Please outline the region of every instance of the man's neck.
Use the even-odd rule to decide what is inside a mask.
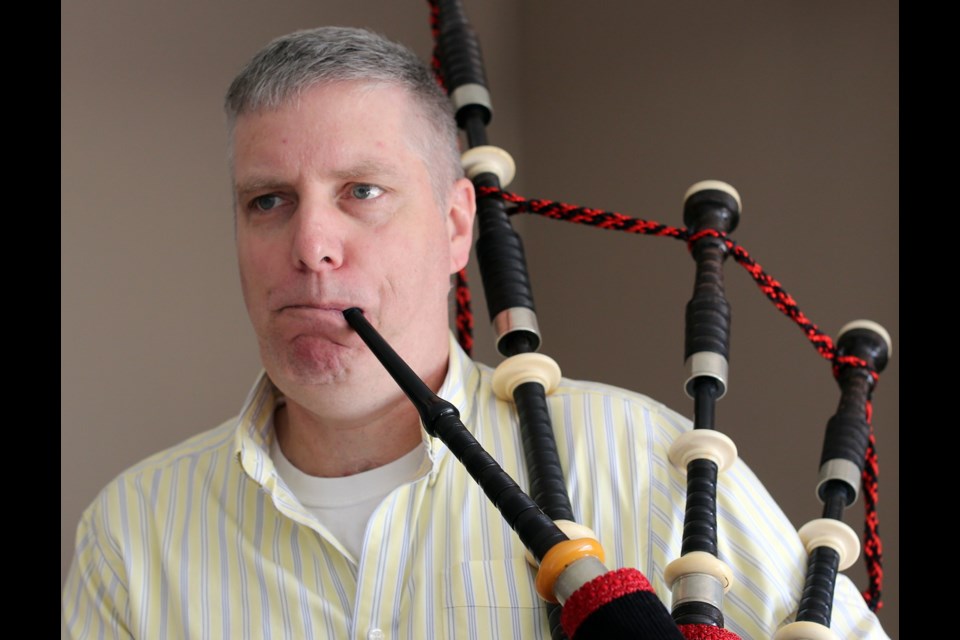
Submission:
[[[274,420],[281,450],[292,464],[306,474],[321,477],[343,477],[376,468],[395,460],[412,450],[421,440],[419,420],[414,410],[412,416],[400,406],[395,406],[379,415],[351,423],[340,421],[333,423],[325,421],[296,403],[288,402],[277,409]]]
[[[322,402],[309,407],[287,396],[286,403],[278,407],[273,419],[280,448],[289,461],[304,473],[320,477],[344,477],[379,467],[398,459],[409,452],[423,440],[418,411],[391,380],[384,393],[379,394],[372,388],[363,389],[354,394],[354,406],[362,410],[344,412],[340,404],[338,412],[326,412]],[[434,391],[438,391],[446,374],[446,361],[424,380]],[[364,392],[381,399],[379,404],[361,401]]]

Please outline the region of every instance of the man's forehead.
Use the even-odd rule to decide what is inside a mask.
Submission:
[[[420,111],[418,102],[408,88],[398,83],[375,79],[367,80],[351,80],[323,80],[290,89],[287,93],[275,96],[262,103],[250,105],[235,117],[237,124],[248,118],[264,117],[283,112],[299,112],[307,115],[327,104],[349,103],[362,110],[390,107],[396,110],[414,112]]]
[[[426,132],[422,129],[427,120],[408,90],[401,86],[380,82],[340,81],[314,85],[278,103],[245,112],[238,116],[231,131],[231,143],[236,144],[239,138],[248,141],[251,136],[261,135],[272,130],[292,129],[301,137],[319,128],[327,136],[336,135],[354,137],[374,133],[388,140],[420,138]]]
[[[411,107],[411,99],[405,89],[386,84],[373,85],[352,83],[319,84],[274,106],[246,112],[238,116],[232,132],[232,141],[235,145],[279,142],[285,144],[304,142],[314,133],[323,137],[317,141],[330,144],[343,140],[364,139],[371,142],[375,140],[384,145],[415,138],[421,133],[417,123],[422,121]],[[283,139],[275,139],[276,135],[283,135]]]

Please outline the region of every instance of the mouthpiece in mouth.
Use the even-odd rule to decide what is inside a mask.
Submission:
[[[416,374],[382,337],[365,318],[361,309],[353,307],[342,312],[348,324],[360,337],[415,406],[420,414],[424,426],[429,434],[436,437],[433,425],[438,408],[449,407],[453,414],[459,415],[453,405],[439,398]]]

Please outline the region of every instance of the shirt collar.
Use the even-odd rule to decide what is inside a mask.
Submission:
[[[278,403],[282,401],[282,394],[271,381],[265,371],[261,371],[249,393],[237,420],[235,443],[235,453],[247,474],[266,488],[276,482],[276,473],[268,452],[274,436],[272,418]],[[461,419],[468,428],[475,423],[475,395],[480,383],[480,372],[475,362],[462,350],[451,333],[447,372],[438,395],[452,403],[458,409]],[[422,429],[422,434],[432,465],[430,472],[431,484],[435,481],[439,463],[447,453],[447,447],[438,439],[430,437]]]

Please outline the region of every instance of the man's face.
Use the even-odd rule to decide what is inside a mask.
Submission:
[[[463,267],[468,257],[473,215],[472,185],[464,179],[449,185],[445,203],[438,203],[420,141],[425,133],[416,107],[403,88],[340,81],[315,87],[275,110],[241,115],[234,130],[234,180],[236,204],[238,257],[245,302],[259,342],[263,363],[274,382],[289,395],[288,387],[314,387],[344,380],[361,381],[375,369],[382,371],[340,314],[348,307],[358,307],[414,369],[434,367],[447,353],[447,298],[450,274]]]

